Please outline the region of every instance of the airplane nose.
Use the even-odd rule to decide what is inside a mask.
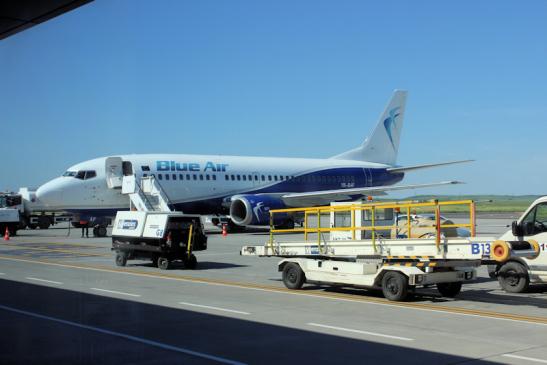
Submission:
[[[55,179],[48,182],[38,188],[36,192],[36,198],[47,206],[51,208],[57,207],[63,204],[63,194],[61,184],[59,180]]]

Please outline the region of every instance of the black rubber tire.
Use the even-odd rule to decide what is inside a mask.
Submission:
[[[38,226],[35,224],[28,224],[28,225],[27,227],[32,230],[36,229]]]
[[[38,222],[38,227],[41,229],[47,229],[50,227],[51,223],[49,219],[50,218],[44,217],[39,217]]]
[[[155,256],[153,257],[152,258],[152,263],[154,267],[158,267],[158,263],[159,257]]]
[[[122,267],[126,266],[127,262],[127,254],[121,252],[117,252],[119,253],[116,253],[115,261],[116,265]]]
[[[100,237],[106,237],[107,233],[107,231],[106,227],[102,226],[98,226],[100,227],[97,227],[97,236]]]
[[[445,297],[452,298],[458,295],[460,292],[462,288],[462,282],[452,282],[450,283],[440,283],[436,284],[437,288],[441,295]]]
[[[285,286],[290,289],[301,289],[306,279],[304,273],[298,264],[294,263],[287,263],[284,267],[282,273],[282,279]]]
[[[517,262],[512,261],[504,264],[498,271],[498,281],[503,289],[507,292],[514,293],[521,293],[527,291],[530,282],[527,270],[523,265]]]
[[[191,254],[190,258],[189,258],[184,261],[185,267],[189,269],[194,270],[197,268],[197,264],[198,264],[196,256],[193,254]]]
[[[394,271],[389,271],[385,273],[382,279],[382,290],[385,298],[391,301],[404,301],[408,296],[408,278],[404,275],[398,272]]]
[[[170,266],[170,262],[167,258],[163,257],[160,257],[159,256],[157,265],[159,269],[164,270],[168,270]]]

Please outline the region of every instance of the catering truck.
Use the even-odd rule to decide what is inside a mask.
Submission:
[[[547,284],[547,196],[543,196],[532,203],[520,218],[512,223],[512,229],[503,234],[498,240],[512,242],[514,246],[519,245],[518,242],[527,241],[537,242],[539,253],[538,257],[532,260],[525,257],[514,257],[510,258],[505,262],[488,266],[489,273],[497,278],[501,286],[505,291],[515,293],[525,292],[528,288],[530,284]],[[485,251],[486,254],[493,250],[497,250],[496,254],[503,256],[510,254],[506,250],[497,246],[488,245],[481,247],[474,247],[478,251]]]

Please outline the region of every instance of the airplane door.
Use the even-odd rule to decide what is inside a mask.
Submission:
[[[108,157],[105,161],[105,175],[108,188],[113,189],[118,189],[122,187],[123,167],[123,162],[121,157]]]

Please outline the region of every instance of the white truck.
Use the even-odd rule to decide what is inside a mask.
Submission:
[[[270,241],[262,245],[241,247],[241,255],[266,257],[273,256],[284,258],[278,265],[285,286],[290,289],[300,289],[304,283],[313,283],[381,289],[386,299],[398,301],[405,300],[409,294],[417,288],[434,284],[443,296],[454,297],[461,291],[462,283],[476,278],[476,267],[485,264],[498,263],[503,265],[510,260],[538,258],[540,246],[533,240],[508,242],[489,237],[475,237],[475,210],[473,201],[447,202],[432,201],[420,203],[359,203],[319,207],[270,210],[270,214],[302,214],[304,218],[304,227],[291,229],[276,229],[270,226]],[[417,229],[410,220],[406,220],[405,235],[399,235],[400,225],[394,217],[394,212],[409,213],[415,209],[432,210],[436,220],[431,237],[413,238],[412,230]],[[469,223],[458,224],[441,221],[441,207],[457,204],[469,205]],[[304,234],[304,240],[286,239],[282,242],[275,239],[274,233],[300,232]],[[444,234],[448,228],[469,228],[471,237],[449,237]],[[330,226],[323,224],[321,217],[330,214]],[[486,252],[474,248],[491,246],[493,250]],[[323,233],[329,233],[331,237],[325,238]]]
[[[15,235],[19,227],[20,221],[20,212],[22,204],[21,198],[19,195],[10,193],[0,193],[0,234],[4,235],[6,229],[8,230],[10,235]]]
[[[547,284],[547,196],[543,196],[533,202],[517,221],[512,222],[512,229],[503,234],[499,239],[505,241],[533,241],[537,242],[539,250],[539,256],[532,260],[525,257],[512,257],[505,262],[488,266],[489,273],[497,278],[501,286],[505,291],[515,293],[525,292],[528,288],[530,284]],[[491,251],[498,250],[497,254],[502,256],[507,254],[503,249],[492,245],[474,247],[477,252],[482,251],[486,254],[490,254]]]

